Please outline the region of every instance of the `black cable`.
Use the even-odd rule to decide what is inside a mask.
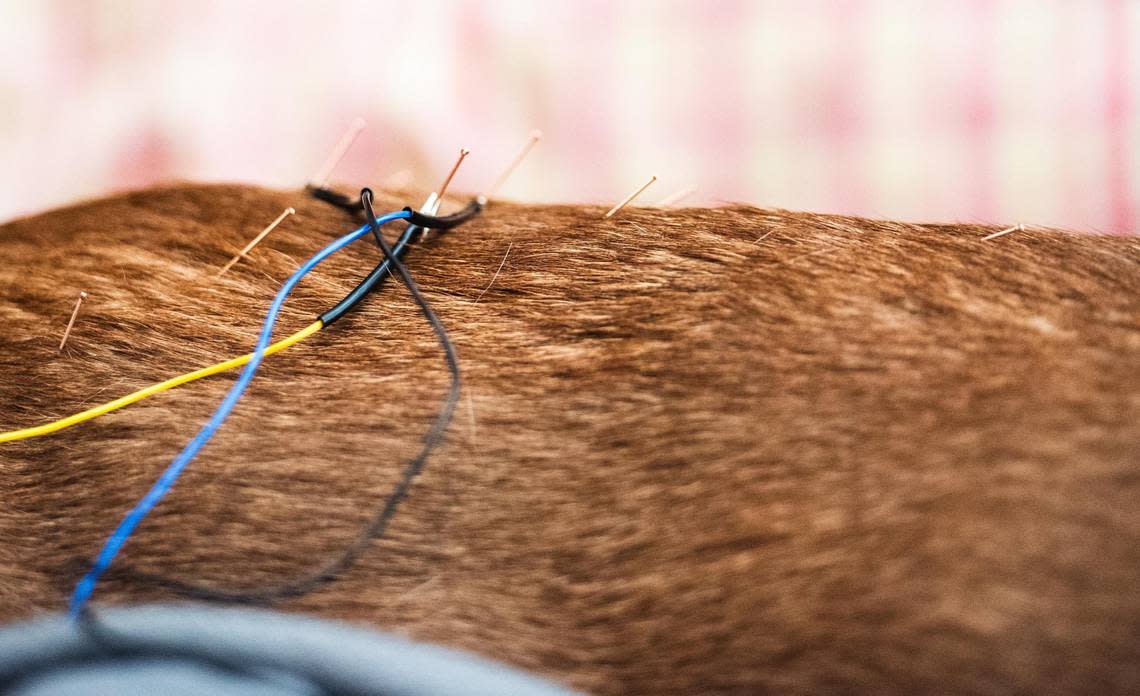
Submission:
[[[449,229],[463,223],[480,213],[486,202],[485,198],[480,197],[472,200],[465,208],[449,216],[431,216],[408,207],[404,209],[411,213],[410,223],[423,228],[440,230]],[[314,198],[329,203],[350,213],[356,215],[364,212],[364,206],[356,200],[327,188],[321,187],[315,187],[311,185],[306,185],[305,190]]]
[[[357,286],[331,308],[319,316],[325,329],[361,302],[368,294],[379,289],[390,274],[390,265],[385,257]],[[310,184],[305,186],[305,191],[314,198],[329,203],[346,211],[353,215],[363,215],[363,207],[360,202],[324,187],[316,187]],[[422,230],[418,225],[409,224],[397,240],[393,250],[395,254],[402,257],[406,253],[408,244],[415,241]]]
[[[366,188],[361,191],[361,202],[372,230],[385,257],[385,262],[394,268],[435,333],[444,352],[451,379],[448,395],[433,425],[426,435],[420,452],[407,464],[395,488],[356,540],[344,548],[338,556],[322,568],[302,578],[268,590],[223,590],[138,571],[130,573],[136,577],[163,585],[182,594],[204,600],[248,604],[267,604],[304,595],[333,580],[350,567],[375,538],[383,535],[389,522],[408,493],[413,482],[422,471],[430,454],[440,443],[453,418],[459,395],[461,379],[457,354],[445,328],[419,289],[408,270],[393,249],[380,235],[372,205],[372,191]]]
[[[329,310],[320,315],[319,319],[323,322],[323,327],[326,328],[360,303],[368,294],[379,289],[390,274],[391,265],[385,256],[382,261],[351,291],[341,300]],[[392,250],[393,255],[401,258],[406,254],[408,246],[422,230],[418,225],[408,225],[400,236]]]
[[[352,198],[336,192],[324,187],[318,187],[308,184],[305,189],[311,196],[319,200],[329,203],[354,215],[362,213],[363,209],[359,202]]]
[[[392,250],[395,255],[402,258],[406,253],[408,244],[412,243],[427,229],[447,230],[469,220],[481,212],[484,204],[481,200],[476,199],[471,201],[463,210],[449,216],[440,217],[428,215],[412,210],[409,206],[404,209],[412,214],[408,225],[398,239]],[[380,288],[391,272],[391,264],[386,256],[360,283],[341,300],[319,317],[325,328],[340,318],[358,304],[370,293]],[[307,188],[310,194],[323,200],[325,194],[336,197],[347,198],[326,189]],[[357,212],[364,211],[361,203]],[[373,227],[374,236],[380,233]]]
[[[409,223],[428,229],[443,230],[450,229],[464,223],[480,213],[485,205],[482,199],[474,199],[463,209],[449,216],[431,216],[405,206],[404,210],[410,213]]]

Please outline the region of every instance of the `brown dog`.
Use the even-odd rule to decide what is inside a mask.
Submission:
[[[675,211],[627,210],[605,222],[598,208],[492,204],[481,218],[412,249],[406,261],[457,344],[465,381],[458,416],[387,532],[346,574],[283,609],[357,621],[478,652],[597,693],[913,693],[1128,693],[1140,683],[1140,240],[1032,229],[985,242],[983,227],[908,224],[744,208]],[[0,430],[42,423],[251,349],[271,296],[300,262],[360,222],[304,194],[233,186],[181,186],[119,196],[0,226]],[[356,536],[417,449],[446,389],[447,375],[436,340],[402,286],[394,282],[336,325],[267,361],[237,411],[128,544],[116,565],[231,589],[275,585],[320,565]],[[78,569],[210,413],[234,377],[205,379],[49,437],[0,445],[0,620],[62,610]],[[285,307],[278,336],[294,332],[322,313],[378,261],[378,250],[364,240],[317,268]],[[166,599],[170,591],[112,572],[95,596],[97,605]],[[288,205],[298,212],[221,279],[215,273],[258,229]],[[58,341],[78,291],[90,293],[63,354]],[[378,211],[410,202],[381,194]]]

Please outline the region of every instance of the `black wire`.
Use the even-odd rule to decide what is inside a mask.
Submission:
[[[135,577],[157,583],[187,596],[210,601],[250,604],[267,604],[304,595],[335,579],[352,565],[373,540],[383,535],[389,522],[408,493],[413,482],[422,471],[430,454],[440,443],[453,418],[459,395],[461,381],[457,354],[445,328],[422,294],[407,268],[380,234],[372,206],[372,191],[366,188],[361,191],[361,203],[367,215],[370,227],[385,257],[385,262],[394,268],[435,333],[444,352],[451,379],[449,392],[433,425],[426,435],[420,452],[407,464],[395,488],[356,540],[344,548],[337,557],[322,568],[304,577],[268,590],[223,590],[138,571],[131,572]]]
[[[390,274],[390,264],[385,256],[378,265],[351,291],[331,308],[318,317],[325,329],[360,303],[370,293],[380,289]],[[310,184],[305,186],[305,191],[312,197],[331,204],[348,212],[354,216],[363,215],[364,209],[361,203],[339,193],[323,187],[316,187]],[[423,231],[418,225],[408,224],[393,248],[395,254],[401,257],[406,253],[408,244],[416,240]]]
[[[440,230],[449,229],[466,221],[481,211],[487,200],[483,196],[472,200],[464,209],[449,216],[442,217],[429,215],[408,207],[404,209],[411,213],[410,223],[423,228]],[[304,188],[312,197],[335,206],[355,215],[364,212],[364,206],[359,202],[349,197],[324,187],[315,187],[310,184]]]
[[[393,249],[394,255],[403,258],[409,244],[413,242],[427,229],[447,230],[463,223],[480,213],[483,207],[483,200],[472,200],[463,210],[449,216],[441,217],[427,215],[408,208],[403,209],[411,213],[410,223],[398,239]],[[362,301],[367,295],[381,287],[390,274],[391,265],[386,256],[380,264],[349,293],[335,305],[319,317],[325,328],[332,324]],[[316,194],[321,191],[336,196],[341,196],[323,189],[316,189],[309,187],[310,193],[322,200],[328,200]],[[378,236],[378,231],[373,227],[373,234]],[[362,203],[359,210],[363,211]]]
[[[319,200],[329,203],[354,215],[362,213],[363,209],[359,202],[349,197],[324,187],[316,187],[309,184],[304,188],[311,196]]]
[[[360,303],[369,294],[379,289],[390,275],[391,264],[385,256],[382,261],[351,291],[341,300],[329,310],[319,316],[325,329]],[[398,239],[391,252],[396,256],[403,257],[406,253],[409,245],[422,230],[418,225],[408,225]]]
[[[480,213],[484,206],[485,200],[481,197],[470,201],[465,208],[448,216],[432,216],[405,206],[404,210],[410,214],[409,223],[429,229],[442,230],[450,229],[464,223]]]

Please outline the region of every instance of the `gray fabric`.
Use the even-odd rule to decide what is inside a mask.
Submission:
[[[332,622],[249,609],[231,609],[190,605],[158,605],[101,611],[98,615],[99,638],[91,636],[66,617],[55,616],[0,629],[0,693],[24,696],[93,696],[97,694],[218,694],[237,696],[341,694],[387,694],[403,696],[442,694],[549,696],[570,694],[563,688],[513,669],[462,652],[396,638]]]

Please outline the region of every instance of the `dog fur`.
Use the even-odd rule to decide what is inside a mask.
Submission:
[[[465,382],[456,421],[384,536],[343,577],[282,609],[358,622],[470,650],[597,693],[1135,693],[1140,679],[1140,240],[1032,228],[987,241],[977,225],[922,225],[740,207],[675,210],[629,209],[607,221],[598,207],[493,203],[479,219],[411,249],[406,262],[457,343]],[[0,429],[39,424],[251,349],[270,298],[301,261],[360,222],[302,193],[231,185],[177,185],[86,203],[0,226]],[[347,318],[267,362],[229,421],[131,540],[116,564],[233,589],[272,585],[314,568],[357,535],[419,445],[448,384],[438,343],[396,279]],[[205,379],[52,436],[0,446],[0,621],[62,610],[80,566],[206,418],[232,381],[232,375]],[[326,310],[378,261],[378,251],[366,238],[316,269],[286,304],[277,335],[292,333]],[[112,572],[94,597],[99,605],[170,599],[162,589]],[[298,211],[224,277],[215,273],[253,234],[288,205]],[[65,351],[58,341],[78,291],[89,292]],[[376,210],[402,208],[409,199],[379,193]]]

